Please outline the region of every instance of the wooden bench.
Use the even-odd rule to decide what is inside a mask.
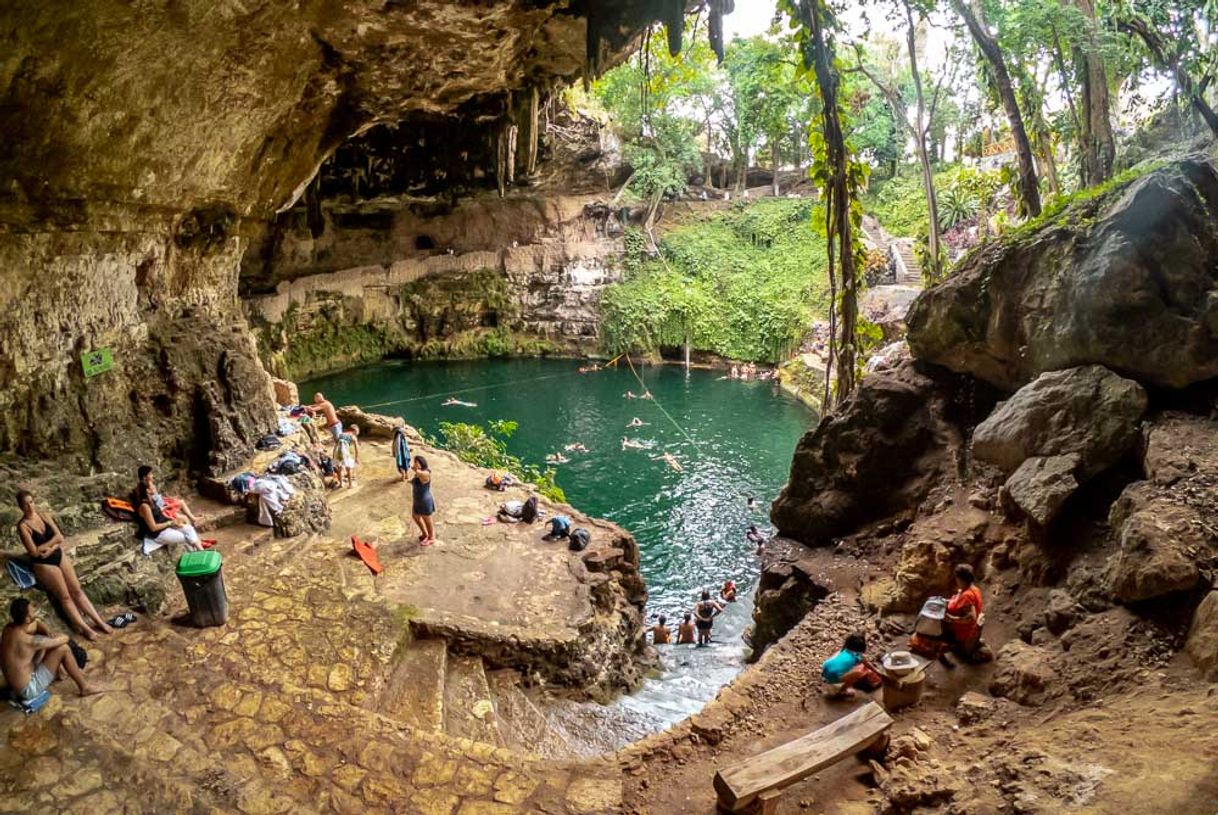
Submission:
[[[876,742],[893,725],[893,720],[877,702],[870,703],[828,725],[795,740],[779,746],[716,772],[714,783],[721,810],[730,813],[741,812],[756,802],[760,804],[762,813],[773,813],[781,790],[846,757],[862,751]]]

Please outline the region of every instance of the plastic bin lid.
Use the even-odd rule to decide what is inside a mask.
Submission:
[[[204,576],[214,574],[220,570],[222,563],[222,558],[219,552],[212,550],[196,551],[184,553],[178,560],[176,571],[178,576]]]

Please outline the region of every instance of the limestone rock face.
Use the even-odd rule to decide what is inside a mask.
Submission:
[[[535,86],[544,89],[616,57],[643,26],[670,10],[654,2],[531,3],[520,0],[388,2],[214,3],[202,0],[134,5],[82,0],[70,9],[46,3],[8,3],[0,11],[0,35],[5,43],[0,168],[0,452],[64,460],[73,470],[129,469],[141,462],[221,470],[243,458],[253,440],[273,426],[273,396],[236,299],[240,260],[259,225],[300,198],[321,164],[344,140],[378,123],[449,118],[481,139],[491,121],[503,123]],[[80,355],[110,348],[114,369],[86,380]]]
[[[767,550],[763,556],[763,569],[754,602],[753,623],[749,639],[754,659],[758,658],[768,647],[782,637],[811,611],[813,607],[829,595],[831,588],[814,570],[810,561],[781,556],[793,553],[797,556],[801,547],[777,539],[767,543]]]
[[[880,372],[863,379],[856,393],[842,408],[823,418],[815,430],[806,433],[797,445],[788,482],[772,507],[771,517],[780,534],[810,545],[823,545],[866,520],[878,518],[916,504],[923,497],[931,475],[941,468],[950,434],[942,419],[943,398],[935,381],[919,372],[911,363],[904,363],[889,371]]]
[[[977,377],[1011,391],[1048,371],[1095,363],[1146,383],[1176,388],[1218,376],[1218,292],[1214,291],[1218,256],[1218,171],[1206,160],[1188,158],[1157,169],[1115,193],[1078,206],[1028,234],[993,243],[967,258],[949,280],[923,293],[909,313],[909,342],[916,358]]]
[[[1186,644],[1186,651],[1198,667],[1205,672],[1208,679],[1212,681],[1218,680],[1218,591],[1210,591],[1195,612]]]
[[[303,470],[295,475],[287,477],[296,491],[284,506],[282,512],[273,518],[273,528],[275,537],[286,538],[304,534],[322,532],[329,529],[331,521],[331,510],[326,498],[325,489],[318,476],[307,470]]]

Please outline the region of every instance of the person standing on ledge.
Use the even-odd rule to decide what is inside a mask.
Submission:
[[[325,398],[324,393],[318,392],[314,394],[313,404],[305,407],[310,416],[316,417],[319,413],[323,418],[326,428],[332,435],[335,441],[338,441],[343,429],[342,423],[338,418],[333,404]]]
[[[419,540],[422,546],[430,546],[435,543],[434,527],[432,517],[435,512],[435,505],[431,490],[431,473],[426,459],[420,455],[415,455],[412,476],[412,517],[421,533]]]
[[[701,600],[695,607],[694,612],[698,634],[698,647],[710,645],[714,618],[724,610],[722,606],[711,599],[709,591],[704,589],[701,594]]]
[[[15,698],[22,702],[30,702],[45,692],[54,681],[61,667],[76,684],[81,696],[97,695],[108,689],[87,682],[68,645],[69,639],[66,635],[54,636],[46,626],[38,620],[38,615],[27,598],[17,597],[10,605],[11,622],[5,626],[0,637],[0,669]]]

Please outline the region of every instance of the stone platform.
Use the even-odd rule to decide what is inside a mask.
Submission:
[[[90,648],[89,674],[114,690],[82,701],[69,684],[57,683],[49,707],[28,719],[9,709],[0,714],[0,812],[246,812],[387,812],[489,815],[514,812],[609,813],[620,808],[622,784],[617,766],[598,762],[574,765],[541,757],[565,757],[562,740],[520,690],[520,672],[491,668],[521,668],[546,680],[605,688],[631,680],[639,637],[634,542],[621,530],[555,506],[592,530],[594,546],[582,555],[541,540],[541,525],[481,525],[501,501],[521,495],[483,490],[483,474],[445,453],[420,446],[435,474],[437,545],[420,550],[409,517],[409,486],[396,480],[387,442],[368,441],[356,488],[329,493],[335,517],[329,533],[275,539],[271,530],[239,524],[217,530],[231,612],[227,626],[201,630],[184,625],[181,593],[170,590],[164,614],[148,617]],[[350,552],[350,533],[375,542],[387,571],[376,578]]]

